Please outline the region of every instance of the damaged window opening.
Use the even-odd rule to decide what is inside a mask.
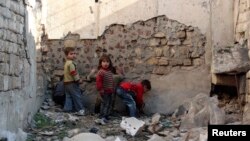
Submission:
[[[229,99],[233,98],[238,97],[237,90],[236,86],[231,86],[219,85],[211,84],[211,88],[210,95],[211,97],[215,95],[217,95],[219,100],[223,99],[223,97],[226,97],[224,96],[231,98]]]
[[[214,80],[211,84],[210,97],[212,97],[216,96],[218,100],[217,106],[223,109],[224,109],[225,115],[225,123],[230,123],[233,121],[231,120],[237,121],[241,121],[243,117],[242,118],[243,113],[243,109],[245,101],[244,102],[244,97],[246,90],[245,91],[246,85],[246,79],[245,81],[246,74],[245,73],[242,73],[238,74],[217,74]]]
[[[95,3],[98,3],[99,0],[95,0]]]

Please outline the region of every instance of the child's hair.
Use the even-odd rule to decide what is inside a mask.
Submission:
[[[74,51],[75,51],[75,48],[71,47],[66,47],[64,50],[65,55],[68,55],[69,52]]]
[[[151,90],[151,84],[149,80],[145,79],[146,80],[142,80],[141,83],[144,87],[145,85],[147,89],[150,90]]]
[[[114,67],[113,66],[112,62],[109,56],[105,54],[104,54],[100,57],[98,67],[98,70],[102,68],[102,63],[104,60],[109,62],[109,66],[108,69],[110,69],[112,71]]]

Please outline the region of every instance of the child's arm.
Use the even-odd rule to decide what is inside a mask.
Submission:
[[[69,71],[71,76],[73,77],[74,81],[79,82],[80,80],[79,74],[77,73],[75,65],[73,63],[69,65]]]
[[[102,94],[104,93],[103,86],[103,75],[99,72],[97,75],[96,80],[96,85],[97,89],[101,95]]]
[[[144,103],[143,98],[143,94],[144,92],[143,87],[139,87],[138,85],[137,91],[136,100],[136,104],[139,110],[142,110],[143,108]]]

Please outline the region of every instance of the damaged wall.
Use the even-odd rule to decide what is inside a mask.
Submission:
[[[233,0],[188,0],[190,1],[182,0],[159,0],[155,1],[147,0],[142,1],[138,0],[130,0],[122,2],[117,0],[103,0],[98,2],[86,0],[81,1],[73,0],[65,0],[58,2],[50,0],[45,0],[43,3],[43,15],[42,22],[44,23],[47,36],[47,47],[43,46],[45,54],[42,59],[49,74],[55,69],[62,68],[64,56],[62,52],[65,41],[59,39],[63,39],[68,32],[76,33],[74,41],[79,52],[79,58],[80,70],[84,76],[97,64],[97,58],[95,52],[97,48],[103,48],[107,49],[109,53],[113,55],[113,61],[119,65],[124,67],[129,77],[134,79],[145,78],[149,78],[156,82],[162,82],[154,85],[167,84],[161,92],[172,92],[175,99],[190,88],[188,94],[202,91],[208,94],[210,87],[210,67],[213,47],[231,45],[234,37],[233,28]],[[187,75],[180,74],[187,74],[194,77],[193,81],[189,78],[185,81],[181,80]],[[159,75],[167,76],[168,74],[176,72],[172,77],[159,78]],[[183,86],[180,90],[176,85],[172,85],[171,82],[178,84],[179,82]],[[204,83],[199,83],[195,78],[203,77]],[[199,45],[200,36],[205,39],[204,44]],[[193,66],[204,66],[202,69],[193,70]],[[154,105],[159,109],[166,110],[159,105]],[[193,58],[191,54],[202,53]],[[60,74],[60,71],[54,71],[55,75]],[[179,104],[168,104],[174,107]],[[127,57],[131,59],[124,61]],[[161,37],[154,37],[155,34]],[[196,40],[188,40],[191,38]],[[50,66],[56,64],[55,67]]]
[[[36,31],[36,27],[34,11],[35,3],[34,1],[26,1],[8,0],[2,0],[0,3],[0,71],[0,129],[0,133],[6,131],[13,132],[17,132],[18,128],[22,128],[26,126],[31,120],[31,116],[36,112],[39,107],[41,102],[41,98],[36,92],[36,63],[34,58],[36,58],[36,48],[35,41],[37,36]]]
[[[250,18],[250,0],[235,0],[234,25],[235,37],[235,41],[239,43],[238,44],[245,47],[245,50],[248,50],[248,60],[250,56],[249,52],[250,46],[249,38],[250,40],[250,30],[249,26]],[[249,115],[250,107],[250,84],[250,79],[249,70],[246,74],[246,92],[244,102],[245,102],[243,114],[243,120],[244,124],[249,124],[250,122],[250,113]],[[249,61],[247,62],[243,62],[245,63],[249,63]]]
[[[105,50],[110,54],[113,62],[116,65],[124,68],[127,79],[132,80],[150,79],[152,83],[153,89],[150,93],[147,99],[150,104],[147,108],[149,112],[158,112],[165,113],[172,112],[187,99],[194,96],[200,92],[209,93],[210,85],[209,69],[205,64],[205,47],[206,39],[199,29],[195,27],[185,25],[174,20],[169,19],[165,16],[159,16],[145,21],[141,21],[134,23],[131,25],[120,25],[116,24],[109,26],[102,36],[95,40],[85,39],[80,39],[80,36],[76,34],[70,34],[65,37],[65,39],[57,40],[47,40],[47,45],[44,49],[44,62],[47,70],[50,70],[52,84],[60,79],[57,77],[63,74],[64,55],[63,50],[64,46],[75,46],[78,53],[78,58],[76,61],[78,64],[78,68],[82,76],[86,76],[92,68],[96,68],[98,57],[98,51]],[[94,98],[96,97],[95,84],[93,83],[87,85],[86,104],[93,108]]]
[[[209,0],[188,0],[190,1],[182,0],[167,0],[169,1],[161,0],[142,0],[128,0],[124,1],[114,0],[100,0],[96,4],[94,0],[63,0],[59,2],[51,0],[43,0],[43,17],[47,32],[50,39],[59,39],[63,37],[68,33],[69,28],[71,32],[80,34],[81,38],[85,38],[94,39],[101,35],[104,31],[106,27],[114,23],[121,24],[131,24],[139,20],[146,20],[159,15],[165,15],[169,18],[177,20],[185,24],[190,25],[197,27],[201,29],[202,33],[204,33],[208,30],[209,22],[210,7]]]

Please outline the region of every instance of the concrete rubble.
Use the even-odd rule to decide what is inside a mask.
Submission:
[[[229,124],[234,124],[239,122],[237,119],[233,120],[225,120],[225,117],[231,116],[227,112],[223,112],[228,105],[223,108],[218,107],[219,103],[218,102],[217,97],[209,97],[205,94],[201,93],[175,110],[171,115],[167,115],[159,113],[145,115],[138,118],[130,117],[123,117],[118,113],[110,119],[106,125],[100,125],[95,123],[94,120],[98,118],[98,115],[93,113],[89,113],[85,116],[77,116],[72,113],[65,113],[60,111],[61,107],[57,105],[51,105],[48,110],[44,110],[41,108],[37,114],[42,115],[48,119],[37,118],[41,121],[33,120],[32,124],[25,130],[28,139],[31,139],[35,141],[48,141],[52,140],[59,141],[76,141],[80,140],[103,141],[164,141],[162,140],[177,141],[191,140],[204,141],[207,139],[207,125],[209,121],[218,124],[222,123]],[[38,129],[38,125],[45,121],[52,123]],[[207,120],[198,120],[201,118],[205,119]],[[232,105],[235,102],[231,102]]]
[[[121,128],[125,129],[127,134],[134,136],[139,132],[141,131],[145,124],[145,122],[141,120],[139,120],[134,117],[127,118],[123,117],[121,122],[120,124]]]

